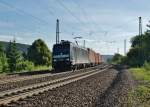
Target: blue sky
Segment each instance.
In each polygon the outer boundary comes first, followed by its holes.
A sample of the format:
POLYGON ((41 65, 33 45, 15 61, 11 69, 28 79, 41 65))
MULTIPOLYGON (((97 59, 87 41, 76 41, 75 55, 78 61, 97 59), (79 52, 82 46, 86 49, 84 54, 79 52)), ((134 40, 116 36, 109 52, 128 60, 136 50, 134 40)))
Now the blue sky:
POLYGON ((41 38, 46 42, 50 49, 52 49, 52 46, 55 42, 55 37, 56 19, 58 18, 60 21, 60 38, 74 42, 73 38, 76 36, 81 36, 84 38, 77 41, 80 43, 78 44, 83 45, 83 40, 86 40, 86 46, 92 48, 98 52, 102 54, 114 54, 119 47, 119 51, 122 55, 124 53, 123 44, 124 39, 128 40, 127 41, 127 51, 130 47, 130 40, 133 36, 138 34, 138 16, 142 16, 143 24, 143 30, 146 30, 146 25, 148 22, 150 16, 149 12, 150 8, 149 3, 150 5, 150 0, 0 0, 0 40, 6 41, 10 41, 15 37, 17 42, 22 43, 31 44, 36 39, 41 38))

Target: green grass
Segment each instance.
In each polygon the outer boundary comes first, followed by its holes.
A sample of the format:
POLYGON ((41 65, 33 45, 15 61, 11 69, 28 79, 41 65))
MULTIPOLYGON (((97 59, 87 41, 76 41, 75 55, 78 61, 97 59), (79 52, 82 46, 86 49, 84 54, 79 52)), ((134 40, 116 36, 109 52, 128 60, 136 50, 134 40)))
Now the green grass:
POLYGON ((135 80, 138 80, 146 82, 150 82, 150 71, 147 70, 143 68, 133 68, 129 70, 132 72, 130 73, 132 73, 135 80))
POLYGON ((130 69, 131 74, 132 72, 133 78, 137 81, 138 85, 129 93, 130 98, 130 102, 133 103, 130 105, 134 106, 133 105, 137 107, 150 107, 150 72, 149 70, 144 68, 144 67, 140 68, 134 68, 130 69))
POLYGON ((30 68, 31 69, 20 71, 15 71, 18 72, 27 72, 38 71, 36 72, 43 70, 49 70, 53 68, 50 66, 34 66, 30 68))
MULTIPOLYGON (((37 71, 37 72, 41 70, 51 70, 52 68, 52 66, 33 66, 28 69, 19 71, 15 71, 12 73, 18 73, 21 72, 19 73, 24 72, 28 72, 37 71)), ((0 72, 0 77, 2 75, 13 74, 10 72, 2 72, 1 74, 0 72)))
POLYGON ((36 71, 45 70, 52 69, 52 67, 50 66, 36 66, 30 71, 36 71))

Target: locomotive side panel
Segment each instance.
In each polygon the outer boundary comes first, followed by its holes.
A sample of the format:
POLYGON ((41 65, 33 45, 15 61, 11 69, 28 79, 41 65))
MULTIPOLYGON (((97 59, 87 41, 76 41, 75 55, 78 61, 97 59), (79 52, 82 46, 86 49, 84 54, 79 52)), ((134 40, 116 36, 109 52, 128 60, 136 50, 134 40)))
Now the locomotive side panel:
POLYGON ((73 46, 72 49, 72 53, 74 53, 72 62, 74 62, 72 64, 74 65, 87 64, 89 63, 88 52, 86 49, 83 49, 79 47, 75 46, 73 46))

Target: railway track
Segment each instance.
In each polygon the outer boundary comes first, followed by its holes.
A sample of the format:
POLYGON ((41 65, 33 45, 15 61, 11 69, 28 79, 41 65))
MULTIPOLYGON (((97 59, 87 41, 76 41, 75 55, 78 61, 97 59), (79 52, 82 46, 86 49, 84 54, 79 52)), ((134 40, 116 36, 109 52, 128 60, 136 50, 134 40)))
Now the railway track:
MULTIPOLYGON (((47 77, 53 76, 66 74, 74 72, 72 71, 64 72, 53 74, 52 74, 50 70, 49 73, 43 74, 39 74, 27 76, 15 76, 11 78, 4 79, 0 81, 0 85, 3 84, 15 82, 27 80, 31 79, 35 79, 47 77)), ((76 70, 76 72, 83 70, 85 69, 79 69, 81 70, 76 70)), ((88 69, 92 69, 92 67, 90 68, 86 68, 88 71, 88 69)), ((101 66, 103 66, 102 64, 101 66)))
POLYGON ((20 80, 19 79, 15 81, 14 81, 10 79, 10 82, 4 83, 5 84, 0 84, 0 91, 4 91, 8 90, 22 87, 30 85, 32 85, 40 83, 54 80, 59 78, 66 77, 68 76, 77 74, 83 72, 87 71, 92 70, 98 67, 101 68, 102 68, 106 65, 101 64, 103 65, 101 65, 94 67, 83 69, 82 69, 75 71, 71 71, 59 73, 53 74, 49 73, 46 75, 42 77, 38 76, 40 75, 35 75, 38 77, 34 78, 30 77, 29 79, 25 79, 24 81, 24 79, 20 80), (48 75, 50 76, 47 76, 48 75))
POLYGON ((64 77, 50 81, 40 83, 32 85, 25 86, 23 87, 10 90, 0 92, 0 105, 5 105, 13 101, 17 101, 17 100, 25 98, 29 96, 35 95, 41 93, 45 91, 51 90, 51 89, 59 87, 73 82, 77 81, 81 79, 86 78, 92 75, 94 75, 103 71, 104 71, 110 67, 106 66, 102 68, 97 68, 86 72, 82 72, 78 74, 73 75, 66 77, 64 77))
POLYGON ((49 72, 53 70, 51 69, 46 69, 46 70, 32 71, 24 71, 13 73, 4 74, 0 74, 0 81, 3 80, 3 81, 6 80, 12 79, 18 77, 16 78, 21 77, 30 76, 34 75, 43 74, 49 73, 49 72))

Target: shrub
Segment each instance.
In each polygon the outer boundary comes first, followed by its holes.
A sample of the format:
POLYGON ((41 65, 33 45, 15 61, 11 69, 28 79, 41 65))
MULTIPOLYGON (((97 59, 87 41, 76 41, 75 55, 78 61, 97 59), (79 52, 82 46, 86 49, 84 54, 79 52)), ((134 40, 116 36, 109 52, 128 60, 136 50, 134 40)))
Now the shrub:
POLYGON ((149 64, 146 60, 143 66, 143 67, 146 71, 150 71, 150 62, 149 64))
POLYGON ((17 66, 17 71, 24 71, 22 70, 32 71, 34 68, 34 64, 30 61, 26 61, 28 60, 24 61, 21 61, 17 66))
POLYGON ((0 57, 0 72, 8 72, 9 70, 8 64, 7 61, 6 55, 3 55, 3 57, 0 57))

